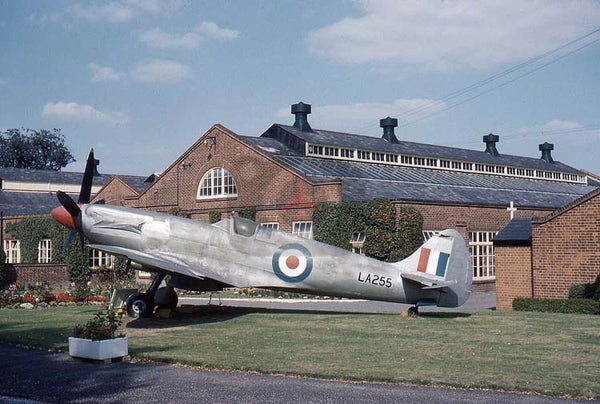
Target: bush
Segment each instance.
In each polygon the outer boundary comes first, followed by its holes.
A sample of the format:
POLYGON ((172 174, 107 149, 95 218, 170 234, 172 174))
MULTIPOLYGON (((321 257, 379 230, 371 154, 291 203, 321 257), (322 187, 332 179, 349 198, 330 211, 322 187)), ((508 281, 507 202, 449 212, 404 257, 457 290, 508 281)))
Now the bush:
POLYGON ((209 213, 209 222, 212 224, 217 222, 221 220, 221 212, 216 210, 211 210, 209 213))
POLYGON ((7 277, 7 267, 5 261, 6 263, 6 255, 4 250, 1 245, 0 248, 0 286, 2 286, 7 277))
POLYGON ((574 299, 589 299, 600 300, 600 273, 596 278, 595 283, 575 284, 570 287, 569 294, 569 298, 574 299))
POLYGON ((596 301, 591 299, 545 299, 523 298, 515 298, 513 301, 513 309, 516 311, 533 311, 540 312, 563 313, 600 314, 600 301, 596 301))
POLYGON ((113 310, 107 308, 96 313, 92 319, 90 319, 85 325, 77 324, 74 328, 73 333, 76 338, 81 338, 95 340, 103 340, 115 338, 116 331, 122 322, 122 315, 117 313, 113 310))

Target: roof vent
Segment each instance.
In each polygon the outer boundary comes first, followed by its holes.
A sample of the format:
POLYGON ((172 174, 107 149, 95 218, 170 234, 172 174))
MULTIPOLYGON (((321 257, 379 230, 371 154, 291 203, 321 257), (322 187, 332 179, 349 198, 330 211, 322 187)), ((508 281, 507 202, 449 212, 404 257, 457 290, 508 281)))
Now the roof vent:
POLYGON ((383 128, 383 134, 382 138, 390 143, 395 143, 395 144, 399 143, 399 142, 394 132, 394 128, 398 126, 398 120, 394 118, 388 117, 380 120, 380 127, 383 128))
POLYGON ((544 143, 539 145, 539 149, 542 153, 541 159, 549 163, 554 163, 554 161, 551 155, 551 151, 554 149, 554 145, 550 143, 546 142, 544 143))
POLYGON ((291 107, 291 113, 295 115, 295 121, 293 126, 303 132, 313 132, 309 124, 307 119, 307 115, 311 113, 311 105, 303 103, 302 101, 297 104, 293 104, 291 107))
POLYGON ((496 143, 499 142, 499 136, 491 133, 483 137, 483 142, 486 143, 486 147, 485 152, 488 153, 493 156, 499 156, 499 154, 496 147, 496 143))

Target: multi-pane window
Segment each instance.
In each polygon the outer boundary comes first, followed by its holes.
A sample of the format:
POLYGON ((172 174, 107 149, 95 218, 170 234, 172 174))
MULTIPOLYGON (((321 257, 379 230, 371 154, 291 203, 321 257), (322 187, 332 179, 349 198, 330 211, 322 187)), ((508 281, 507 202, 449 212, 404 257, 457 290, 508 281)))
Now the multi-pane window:
POLYGON ((468 233, 469 237, 469 247, 473 269, 473 277, 475 280, 480 279, 493 279, 495 276, 495 268, 493 244, 493 238, 497 232, 491 231, 471 231, 468 233))
POLYGON ((274 230, 279 230, 279 223, 277 222, 267 222, 259 224, 261 227, 274 230))
POLYGON ((112 255, 102 251, 94 249, 90 249, 89 254, 89 264, 90 268, 105 268, 114 269, 115 257, 112 255))
POLYGON ((52 260, 52 240, 50 239, 41 239, 38 245, 38 263, 50 263, 52 260))
POLYGON ((3 248, 5 252, 6 256, 6 263, 15 264, 21 262, 20 245, 19 240, 4 240, 3 244, 3 248))
POLYGON ((430 239, 431 237, 436 236, 440 234, 440 231, 432 230, 424 230, 423 233, 424 241, 426 241, 430 239))
POLYGON ((308 239, 312 239, 312 222, 310 221, 300 221, 298 222, 293 222, 292 225, 292 234, 294 234, 308 239))
POLYGON ((354 232, 352 238, 350 241, 351 246, 352 244, 352 251, 357 254, 364 255, 364 243, 366 238, 365 233, 361 232, 354 232))
POLYGON ((228 197, 237 195, 237 189, 233 177, 228 170, 218 167, 210 170, 203 176, 200 182, 197 194, 197 199, 220 197, 228 197))

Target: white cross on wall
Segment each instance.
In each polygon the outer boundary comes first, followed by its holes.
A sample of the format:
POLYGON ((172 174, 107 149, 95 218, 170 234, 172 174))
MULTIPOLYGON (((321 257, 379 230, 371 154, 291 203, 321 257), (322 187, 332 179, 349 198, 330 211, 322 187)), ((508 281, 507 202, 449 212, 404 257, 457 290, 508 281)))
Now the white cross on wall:
POLYGON ((510 212, 510 219, 512 220, 514 218, 514 214, 517 210, 517 209, 514 205, 513 201, 510 201, 510 207, 506 208, 508 209, 506 210, 510 212))

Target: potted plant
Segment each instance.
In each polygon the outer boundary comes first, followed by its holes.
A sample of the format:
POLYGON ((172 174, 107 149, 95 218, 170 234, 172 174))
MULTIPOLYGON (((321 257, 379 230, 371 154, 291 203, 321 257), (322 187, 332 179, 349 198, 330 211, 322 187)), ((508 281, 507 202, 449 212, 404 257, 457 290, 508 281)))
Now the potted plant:
POLYGON ((69 354, 74 357, 98 360, 103 360, 121 358, 128 354, 128 338, 123 334, 116 335, 116 331, 122 322, 122 315, 107 307, 95 314, 94 317, 84 324, 77 324, 74 328, 74 336, 69 338, 69 354))

